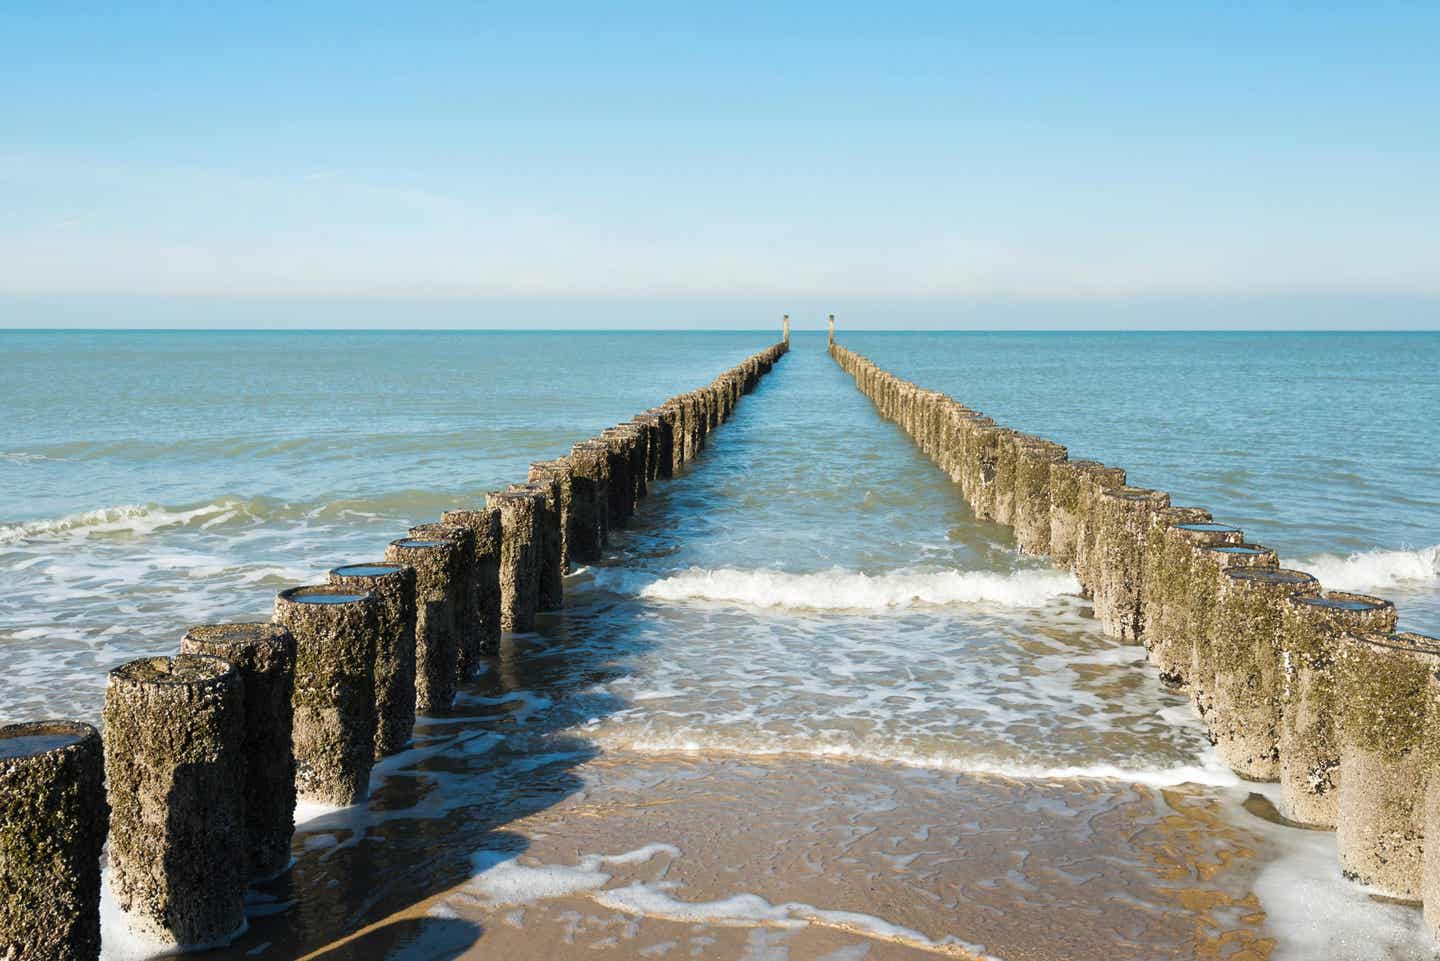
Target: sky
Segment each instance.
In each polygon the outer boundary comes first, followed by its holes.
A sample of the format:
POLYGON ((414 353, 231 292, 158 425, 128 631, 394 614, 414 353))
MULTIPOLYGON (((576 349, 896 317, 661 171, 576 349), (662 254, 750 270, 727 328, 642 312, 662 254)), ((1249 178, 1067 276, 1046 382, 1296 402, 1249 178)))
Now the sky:
POLYGON ((787 310, 803 328, 833 311, 861 326, 1440 326, 1440 4, 1090 3, 421 4, 6 4, 0 11, 0 326, 763 326, 787 310))

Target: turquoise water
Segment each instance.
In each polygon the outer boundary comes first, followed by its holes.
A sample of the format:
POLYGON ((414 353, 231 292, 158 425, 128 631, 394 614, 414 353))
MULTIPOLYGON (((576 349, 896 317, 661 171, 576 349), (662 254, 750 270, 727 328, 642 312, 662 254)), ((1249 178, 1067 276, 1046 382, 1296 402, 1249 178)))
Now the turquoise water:
MULTIPOLYGON (((508 640, 489 672, 464 691, 465 730, 436 720, 422 726, 415 758, 383 767, 366 823, 332 862, 303 847, 341 822, 309 822, 292 886, 273 897, 297 907, 257 915, 236 957, 272 938, 309 946, 407 901, 419 866, 461 879, 480 831, 571 791, 590 758, 787 756, 1019 779, 1102 779, 1211 793, 1239 826, 1249 823, 1233 778, 1220 768, 1184 696, 1162 691, 1140 651, 1099 634, 1071 576, 1016 553, 1008 530, 973 518, 953 487, 826 357, 822 336, 804 334, 680 480, 660 483, 601 563, 567 577, 567 607, 508 640)), ((1 722, 48 716, 98 717, 105 670, 135 656, 172 652, 188 623, 267 617, 277 590, 320 581, 331 567, 374 560, 410 527, 524 477, 526 466, 696 385, 773 341, 774 333, 0 333, 5 419, 0 428, 0 561, 10 584, 0 601, 1 722)), ((1440 335, 852 334, 843 340, 888 368, 1083 455, 1128 468, 1132 482, 1171 490, 1175 503, 1203 506, 1331 587, 1383 594, 1398 603, 1404 628, 1440 634, 1440 425, 1440 335)), ((1364 928, 1328 957, 1404 957, 1417 925, 1411 911, 1311 891, 1282 869, 1267 889, 1321 896, 1364 928)))

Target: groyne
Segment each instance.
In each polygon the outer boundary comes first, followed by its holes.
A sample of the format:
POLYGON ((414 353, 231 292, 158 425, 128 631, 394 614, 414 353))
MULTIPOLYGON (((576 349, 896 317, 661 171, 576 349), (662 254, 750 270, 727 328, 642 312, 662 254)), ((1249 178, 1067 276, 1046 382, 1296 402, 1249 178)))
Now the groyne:
POLYGON ((527 476, 472 505, 460 505, 380 546, 383 559, 339 562, 319 581, 280 592, 269 621, 189 626, 174 655, 133 660, 109 673, 102 733, 80 722, 47 720, 0 727, 0 956, 28 961, 92 961, 100 956, 101 856, 109 836, 109 886, 132 932, 169 950, 198 950, 226 943, 244 928, 246 885, 285 871, 290 862, 296 800, 344 806, 365 800, 375 760, 406 749, 417 715, 448 712, 458 688, 499 651, 503 631, 532 631, 539 615, 562 608, 565 572, 600 559, 611 534, 625 527, 656 480, 680 477, 736 406, 789 350, 788 318, 780 340, 695 390, 683 393, 577 444, 561 457, 532 464, 527 476))
POLYGON ((906 381, 836 342, 832 317, 828 352, 884 417, 898 424, 954 482, 976 516, 1013 527, 1018 551, 1044 557, 1074 573, 1104 632, 1145 649, 1163 685, 1189 693, 1221 758, 1241 779, 1278 783, 1281 816, 1301 826, 1337 829, 1337 872, 1390 898, 1422 904, 1432 936, 1440 936, 1440 639, 1396 631, 1395 605, 1381 598, 1325 590, 1311 573, 1283 568, 1275 550, 1247 542, 1243 530, 1215 519, 1203 507, 1171 505, 1168 492, 1136 485, 1123 468, 1071 458, 1065 445, 1005 427, 947 395, 906 381))

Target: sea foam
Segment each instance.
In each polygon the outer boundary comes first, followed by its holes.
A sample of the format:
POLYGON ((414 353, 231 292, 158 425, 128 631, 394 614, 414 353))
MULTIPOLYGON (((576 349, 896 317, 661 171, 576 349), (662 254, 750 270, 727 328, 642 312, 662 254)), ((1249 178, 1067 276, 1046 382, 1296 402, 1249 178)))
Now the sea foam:
POLYGON ((818 573, 796 574, 773 570, 710 569, 694 568, 658 579, 632 572, 596 570, 596 583, 603 588, 659 601, 707 601, 740 604, 754 607, 805 610, 881 610, 904 607, 985 604, 1015 608, 1040 608, 1059 596, 1078 593, 1080 587, 1071 573, 1049 569, 1023 570, 1007 573, 953 570, 929 573, 900 572, 874 575, 837 569, 818 573))
POLYGON ((1372 592, 1410 585, 1419 585, 1440 580, 1440 544, 1413 550, 1375 550, 1348 555, 1324 554, 1297 562, 1296 566, 1314 575, 1325 588, 1358 592, 1372 592))

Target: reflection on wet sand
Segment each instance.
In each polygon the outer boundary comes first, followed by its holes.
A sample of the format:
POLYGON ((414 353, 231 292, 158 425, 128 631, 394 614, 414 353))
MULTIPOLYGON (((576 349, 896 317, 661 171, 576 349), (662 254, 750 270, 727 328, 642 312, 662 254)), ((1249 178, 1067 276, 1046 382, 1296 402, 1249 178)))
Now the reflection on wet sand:
MULTIPOLYGON (((925 956, 1040 958, 1266 958, 1272 943, 1260 932, 1265 917, 1251 891, 1256 840, 1220 817, 1219 800, 1187 789, 1156 790, 1109 781, 1027 782, 873 765, 777 759, 766 761, 606 757, 569 771, 582 785, 554 803, 511 821, 503 834, 481 831, 446 844, 459 861, 426 863, 428 883, 416 888, 397 873, 396 862, 369 865, 370 892, 336 883, 339 869, 296 870, 312 892, 317 883, 335 894, 307 912, 309 936, 320 936, 322 910, 331 914, 335 937, 325 943, 280 941, 284 934, 254 930, 232 950, 237 957, 267 939, 271 956, 424 958, 445 957, 562 957, 580 947, 597 957, 771 957, 904 958, 925 956)), ((405 836, 388 834, 378 847, 407 846, 405 836)))

